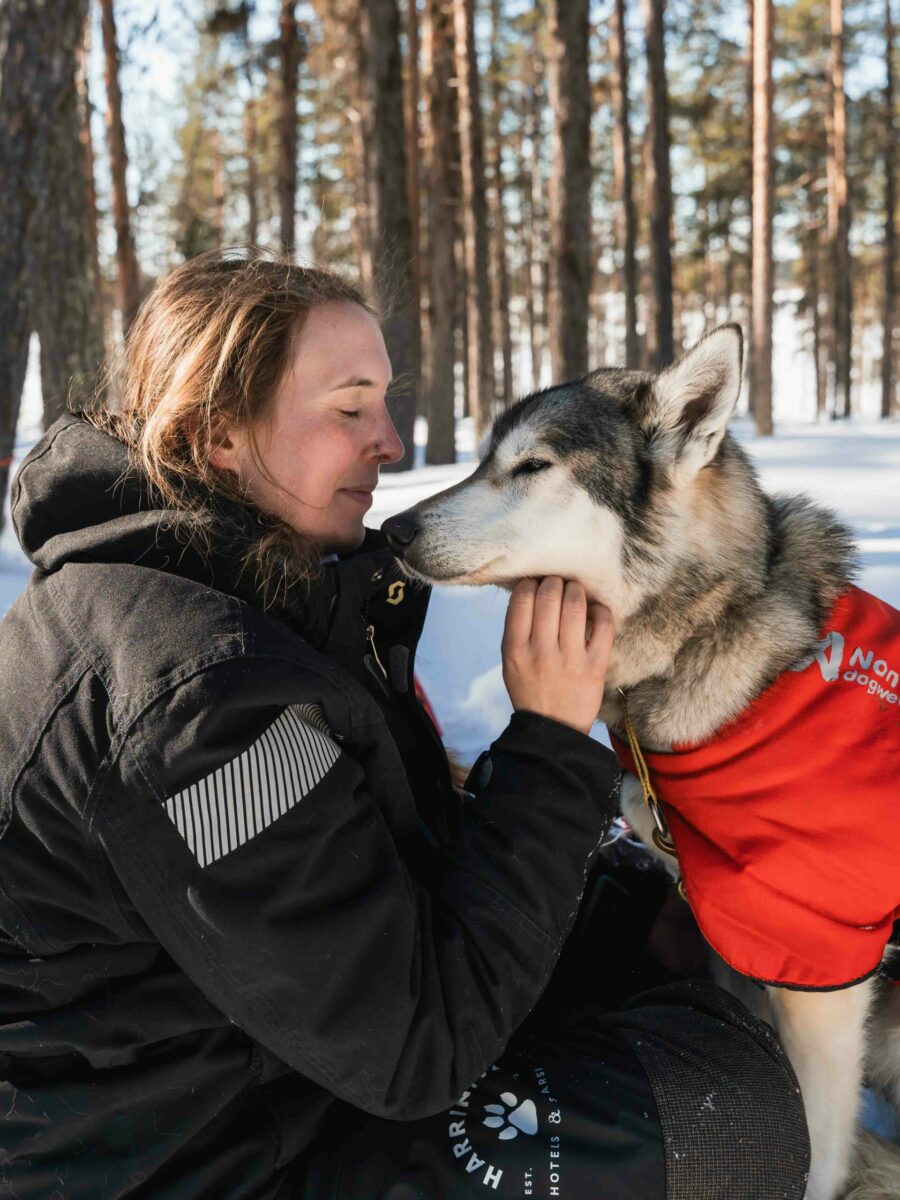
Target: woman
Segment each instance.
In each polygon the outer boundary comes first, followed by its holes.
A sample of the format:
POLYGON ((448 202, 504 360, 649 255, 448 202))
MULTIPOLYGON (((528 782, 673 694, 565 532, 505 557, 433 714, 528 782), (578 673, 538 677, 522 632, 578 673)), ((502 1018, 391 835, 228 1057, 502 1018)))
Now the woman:
POLYGON ((511 597, 502 657, 515 716, 473 771, 467 796, 454 792, 442 747, 415 696, 412 665, 429 595, 401 577, 381 538, 362 526, 380 466, 402 454, 385 402, 391 369, 377 324, 358 293, 329 273, 218 251, 187 263, 156 287, 129 335, 118 416, 64 416, 21 465, 12 502, 16 530, 36 572, 0 631, 5 700, 0 715, 3 833, 0 843, 4 1184, 14 1196, 346 1199, 479 1196, 688 1197, 802 1196, 806 1133, 790 1069, 768 1032, 710 984, 666 987, 624 1012, 604 1012, 598 999, 617 966, 603 961, 606 874, 593 865, 616 804, 617 772, 612 755, 586 735, 601 698, 611 632, 605 611, 588 607, 580 585, 520 583, 511 597), (593 869, 568 964, 523 1028, 556 967, 593 869))

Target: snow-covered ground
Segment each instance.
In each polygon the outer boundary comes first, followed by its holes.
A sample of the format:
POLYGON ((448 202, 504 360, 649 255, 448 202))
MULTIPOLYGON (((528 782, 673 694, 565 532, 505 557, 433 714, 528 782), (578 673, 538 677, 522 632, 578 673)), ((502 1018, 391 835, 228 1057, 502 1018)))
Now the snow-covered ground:
MULTIPOLYGON (((882 424, 876 422, 780 425, 777 438, 758 439, 748 422, 739 420, 732 426, 757 463, 766 487, 774 491, 804 492, 835 509, 853 526, 863 556, 862 585, 900 608, 900 423, 882 424)), ((446 588, 435 591, 417 662, 420 678, 442 722, 447 743, 465 757, 474 757, 503 727, 511 710, 500 676, 499 647, 507 596, 497 589, 446 588)), ((369 520, 374 524, 465 477, 472 469, 471 461, 447 467, 423 467, 411 473, 383 476, 369 520)))
MULTIPOLYGON (((780 421, 776 438, 758 439, 747 421, 737 420, 734 429, 757 463, 766 486, 773 491, 804 492, 835 509, 852 525, 859 542, 863 566, 860 584, 900 608, 900 423, 886 424, 869 420, 822 424, 780 421)), ((511 710, 501 679, 499 648, 507 595, 496 589, 445 588, 434 592, 418 657, 418 673, 441 722, 446 742, 464 759, 472 759, 503 729, 511 710)), ((459 464, 442 467, 419 467, 411 472, 383 475, 368 522, 373 525, 467 476, 475 458, 471 426, 461 421, 458 434, 459 464)), ((25 587, 30 568, 17 544, 7 518, 0 544, 0 616, 25 587)), ((15 449, 18 462, 40 435, 40 393, 31 370, 15 449)), ((870 1093, 865 1096, 867 1125, 900 1140, 900 1132, 892 1115, 870 1093)), ((420 460, 424 429, 416 429, 420 460)), ((596 726, 596 737, 606 741, 603 729, 596 726)))
MULTIPOLYGON (((862 585, 900 608, 900 423, 889 424, 872 421, 779 424, 776 438, 756 438, 748 421, 738 419, 733 427, 760 469, 765 485, 773 491, 801 491, 834 508, 854 527, 862 553, 862 585)), ((440 719, 446 742, 464 759, 471 759, 503 729, 511 710, 500 675, 499 646, 506 606, 506 594, 497 589, 444 588, 434 592, 417 662, 418 674, 440 719)), ((383 475, 367 523, 376 526, 391 515, 464 478, 471 471, 475 455, 471 426, 466 421, 459 423, 457 464, 383 475)), ((0 543, 0 615, 4 612, 25 586, 29 570, 7 519, 0 543)), ((31 372, 15 451, 18 462, 40 434, 40 394, 31 372)), ((421 451, 425 430, 420 427, 416 432, 421 451)))

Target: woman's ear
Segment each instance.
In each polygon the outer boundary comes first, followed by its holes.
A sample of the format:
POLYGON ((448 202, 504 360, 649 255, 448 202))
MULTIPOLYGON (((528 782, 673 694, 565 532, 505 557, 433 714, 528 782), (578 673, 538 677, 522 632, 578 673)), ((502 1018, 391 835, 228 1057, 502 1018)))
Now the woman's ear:
POLYGON ((190 443, 196 445, 207 462, 218 470, 229 470, 234 474, 240 476, 245 453, 246 435, 240 428, 227 425, 222 419, 205 422, 196 415, 187 417, 185 424, 185 435, 190 443))
POLYGON ((210 465, 217 469, 230 471, 239 477, 243 459, 244 438, 238 430, 221 425, 210 426, 207 435, 207 458, 210 465))

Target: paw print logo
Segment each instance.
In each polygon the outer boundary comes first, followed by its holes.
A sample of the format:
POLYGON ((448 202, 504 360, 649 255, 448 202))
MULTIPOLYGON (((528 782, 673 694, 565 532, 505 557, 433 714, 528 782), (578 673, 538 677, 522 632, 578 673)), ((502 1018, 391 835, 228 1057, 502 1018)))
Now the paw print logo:
POLYGON ((534 1102, 529 1099, 520 1104, 514 1094, 507 1092, 500 1095, 501 1104, 484 1104, 485 1113, 492 1114, 484 1118, 483 1125, 493 1129, 499 1129, 498 1140, 512 1140, 520 1132, 527 1135, 534 1135, 538 1128, 537 1112, 534 1102))

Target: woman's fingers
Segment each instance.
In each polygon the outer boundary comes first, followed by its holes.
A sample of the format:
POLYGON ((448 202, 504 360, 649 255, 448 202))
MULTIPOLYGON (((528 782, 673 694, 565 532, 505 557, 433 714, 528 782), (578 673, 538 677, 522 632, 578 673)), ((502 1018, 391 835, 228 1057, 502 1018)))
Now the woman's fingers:
POLYGON ((502 642, 502 650, 522 646, 530 640, 532 633, 533 618, 537 581, 533 579, 522 579, 516 584, 511 593, 507 611, 502 642))
POLYGON ((595 603, 588 606, 587 613, 587 622, 589 629, 587 640, 587 645, 589 652, 593 653, 605 669, 611 650, 614 634, 613 618, 609 609, 601 604, 595 603))
POLYGON ((560 616, 564 587, 563 580, 557 576, 548 576, 541 581, 535 594, 532 636, 536 649, 558 648, 560 640, 560 616))
POLYGON ((560 577, 547 577, 539 585, 533 580, 520 581, 511 592, 502 647, 504 681, 515 709, 531 711, 557 720, 583 732, 589 731, 602 701, 606 669, 613 636, 612 616, 607 608, 596 603, 589 606, 583 586, 575 581, 564 582, 560 577))
POLYGON ((558 635, 560 649, 565 653, 582 651, 585 645, 588 610, 586 594, 582 585, 575 581, 567 581, 563 593, 558 635))

